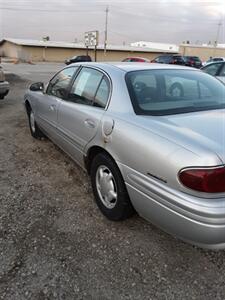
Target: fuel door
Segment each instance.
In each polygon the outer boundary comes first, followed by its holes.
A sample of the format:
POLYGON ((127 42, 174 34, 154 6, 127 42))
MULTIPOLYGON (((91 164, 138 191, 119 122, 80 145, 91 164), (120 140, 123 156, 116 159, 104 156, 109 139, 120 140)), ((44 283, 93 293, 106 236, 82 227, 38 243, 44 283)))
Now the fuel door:
POLYGON ((104 140, 104 142, 108 142, 111 141, 111 135, 113 131, 115 123, 115 122, 112 118, 108 117, 107 117, 103 119, 102 126, 102 133, 104 140))

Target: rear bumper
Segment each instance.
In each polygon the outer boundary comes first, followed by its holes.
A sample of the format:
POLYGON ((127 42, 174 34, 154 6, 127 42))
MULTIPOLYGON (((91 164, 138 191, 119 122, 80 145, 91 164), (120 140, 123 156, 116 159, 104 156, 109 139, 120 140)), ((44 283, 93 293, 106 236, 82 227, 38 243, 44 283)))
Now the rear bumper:
POLYGON ((211 199, 199 198, 170 188, 166 185, 140 174, 136 174, 127 174, 128 176, 126 184, 129 195, 133 205, 137 212, 143 217, 164 230, 165 231, 186 241, 204 248, 215 249, 225 249, 225 198, 215 199, 211 199))
MULTIPOLYGON (((199 246, 203 248, 214 249, 225 249, 225 224, 217 224, 207 223, 202 221, 198 221, 194 218, 188 217, 184 214, 180 213, 175 210, 168 207, 148 196, 142 193, 131 186, 127 185, 128 192, 131 198, 132 199, 136 199, 132 203, 137 211, 141 216, 162 229, 167 232, 183 240, 195 245, 199 246)), ((196 218, 199 216, 194 216, 196 218)))

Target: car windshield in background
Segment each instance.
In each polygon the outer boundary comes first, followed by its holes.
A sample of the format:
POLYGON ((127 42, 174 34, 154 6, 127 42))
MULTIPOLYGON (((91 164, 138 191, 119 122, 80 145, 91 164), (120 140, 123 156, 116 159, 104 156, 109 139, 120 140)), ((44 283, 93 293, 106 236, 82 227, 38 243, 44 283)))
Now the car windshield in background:
POLYGON ((200 61, 199 57, 197 57, 193 56, 195 57, 190 57, 191 60, 199 62, 200 61))
POLYGON ((184 113, 225 108, 225 85, 216 79, 207 74, 190 70, 143 70, 139 71, 134 71, 126 73, 126 81, 133 106, 136 114, 147 115, 163 115, 184 113))

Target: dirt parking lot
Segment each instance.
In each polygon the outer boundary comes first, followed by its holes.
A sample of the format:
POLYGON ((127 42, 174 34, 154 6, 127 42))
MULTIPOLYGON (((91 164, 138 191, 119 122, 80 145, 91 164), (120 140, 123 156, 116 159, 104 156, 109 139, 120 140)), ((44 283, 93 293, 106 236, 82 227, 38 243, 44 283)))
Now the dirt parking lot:
POLYGON ((6 99, 0 102, 0 300, 39 299, 161 299, 225 299, 225 251, 215 252, 199 249, 175 239, 137 216, 123 222, 114 223, 107 220, 102 216, 94 203, 87 175, 61 151, 48 140, 34 140, 30 135, 26 117, 23 107, 23 94, 31 81, 46 80, 61 66, 52 64, 28 65, 18 65, 4 64, 12 88, 6 99))

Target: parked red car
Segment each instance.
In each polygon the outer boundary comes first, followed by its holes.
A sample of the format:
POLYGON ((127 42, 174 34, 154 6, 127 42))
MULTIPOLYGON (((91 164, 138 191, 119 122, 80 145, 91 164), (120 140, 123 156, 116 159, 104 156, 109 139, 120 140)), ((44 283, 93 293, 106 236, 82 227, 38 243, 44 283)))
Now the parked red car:
POLYGON ((124 58, 123 62, 145 62, 150 63, 150 60, 145 58, 137 57, 129 57, 125 59, 124 58))

